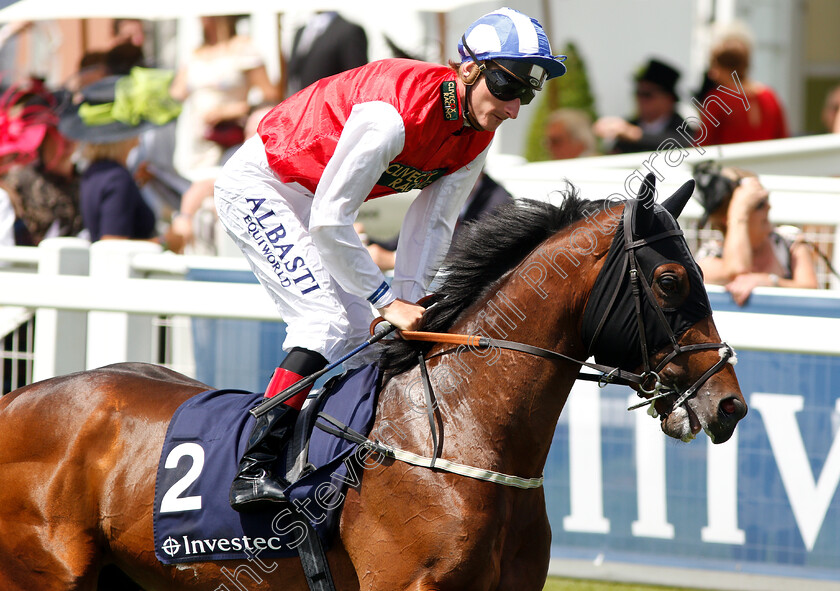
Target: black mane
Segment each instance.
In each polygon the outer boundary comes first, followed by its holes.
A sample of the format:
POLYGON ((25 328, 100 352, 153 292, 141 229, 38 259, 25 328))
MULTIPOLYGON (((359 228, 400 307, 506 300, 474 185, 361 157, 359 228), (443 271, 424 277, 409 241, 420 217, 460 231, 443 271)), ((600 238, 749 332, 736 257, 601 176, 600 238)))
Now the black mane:
MULTIPOLYGON (((443 266, 444 282, 436 291, 433 301, 440 302, 425 315, 422 331, 446 332, 466 308, 478 300, 506 273, 520 262, 539 245, 560 230, 584 218, 584 212, 601 210, 602 202, 581 199, 575 187, 568 182, 562 205, 556 206, 539 201, 521 200, 502 205, 493 212, 464 227, 451 247, 443 266)), ((433 344, 414 341, 392 340, 386 343, 379 365, 388 373, 397 374, 405 371, 416 365, 418 352, 430 349, 433 344)))

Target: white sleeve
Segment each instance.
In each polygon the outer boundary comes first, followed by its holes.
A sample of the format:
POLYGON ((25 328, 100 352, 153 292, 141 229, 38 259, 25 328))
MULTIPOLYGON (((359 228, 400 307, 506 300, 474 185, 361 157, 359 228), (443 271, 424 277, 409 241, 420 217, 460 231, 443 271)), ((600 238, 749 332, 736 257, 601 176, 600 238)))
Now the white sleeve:
POLYGON ((378 266, 374 262, 353 227, 359 209, 389 164, 404 149, 405 129, 401 116, 392 105, 382 102, 368 102, 354 106, 342 132, 333 155, 326 167, 315 192, 310 218, 309 229, 326 269, 347 292, 367 299, 378 309, 394 301, 395 297, 378 266))
POLYGON ((489 150, 489 146, 470 163, 451 174, 442 177, 421 191, 410 207, 402 224, 398 243, 392 288, 396 296, 414 302, 426 295, 426 289, 446 254, 460 212, 466 199, 473 188, 483 167, 489 150))

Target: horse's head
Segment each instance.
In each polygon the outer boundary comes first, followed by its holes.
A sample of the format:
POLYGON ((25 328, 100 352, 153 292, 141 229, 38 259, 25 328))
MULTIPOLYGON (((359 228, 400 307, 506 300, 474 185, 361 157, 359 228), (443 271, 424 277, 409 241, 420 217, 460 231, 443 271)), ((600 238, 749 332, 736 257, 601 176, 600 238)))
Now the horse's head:
POLYGON ((733 349, 721 342, 711 317, 711 308, 700 271, 683 237, 676 220, 693 191, 694 181, 689 181, 661 205, 655 203, 654 175, 649 175, 635 200, 627 201, 607 258, 594 286, 583 317, 583 340, 598 362, 641 374, 645 379, 634 388, 651 403, 660 417, 663 431, 673 437, 689 441, 703 428, 715 444, 730 439, 738 421, 746 414, 747 408, 732 367, 735 359, 733 349))

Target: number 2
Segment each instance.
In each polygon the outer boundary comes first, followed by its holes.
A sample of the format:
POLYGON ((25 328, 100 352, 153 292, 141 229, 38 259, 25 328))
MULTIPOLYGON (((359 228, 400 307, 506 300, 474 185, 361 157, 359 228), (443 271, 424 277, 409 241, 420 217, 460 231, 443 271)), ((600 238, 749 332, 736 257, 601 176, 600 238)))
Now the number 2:
POLYGON ((201 473, 203 468, 205 457, 203 448, 198 443, 181 443, 172 449, 166 458, 164 466, 167 469, 177 468, 180 458, 187 456, 192 459, 192 465, 185 475, 173 484, 164 495, 161 501, 160 513, 165 513, 201 510, 201 496, 193 496, 179 497, 191 484, 197 480, 201 473))

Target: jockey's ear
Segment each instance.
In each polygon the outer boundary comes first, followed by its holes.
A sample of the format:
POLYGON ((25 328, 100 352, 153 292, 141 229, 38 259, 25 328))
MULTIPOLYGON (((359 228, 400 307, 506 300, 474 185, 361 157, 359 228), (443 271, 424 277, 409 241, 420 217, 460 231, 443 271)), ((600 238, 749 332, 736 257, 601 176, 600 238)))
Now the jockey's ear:
POLYGON ((478 78, 481 72, 479 65, 475 62, 471 61, 466 61, 461 63, 458 74, 461 80, 468 86, 474 84, 478 78))
POLYGON ((678 218, 686 204, 694 192, 696 182, 692 179, 685 183, 666 200, 662 203, 663 207, 676 219, 678 218))

